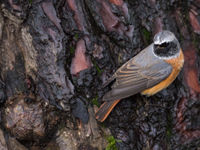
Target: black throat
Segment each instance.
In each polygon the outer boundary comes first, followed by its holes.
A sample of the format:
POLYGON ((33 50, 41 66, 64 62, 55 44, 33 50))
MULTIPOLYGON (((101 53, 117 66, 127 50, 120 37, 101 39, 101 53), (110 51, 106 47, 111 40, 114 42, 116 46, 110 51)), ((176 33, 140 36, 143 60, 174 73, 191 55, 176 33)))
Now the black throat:
POLYGON ((162 57, 167 57, 175 55, 177 52, 178 54, 179 49, 177 44, 173 42, 167 42, 163 43, 159 45, 154 44, 154 53, 159 56, 162 57))

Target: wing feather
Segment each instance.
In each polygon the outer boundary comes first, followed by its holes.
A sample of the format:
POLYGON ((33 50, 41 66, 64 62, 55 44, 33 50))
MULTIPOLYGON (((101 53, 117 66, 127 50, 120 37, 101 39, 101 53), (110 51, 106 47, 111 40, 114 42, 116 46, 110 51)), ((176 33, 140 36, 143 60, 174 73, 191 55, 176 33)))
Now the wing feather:
POLYGON ((157 84, 169 76, 172 70, 172 66, 161 60, 156 62, 150 63, 154 65, 141 66, 134 62, 134 60, 130 60, 120 68, 117 71, 109 81, 110 82, 115 79, 116 79, 115 83, 112 86, 112 90, 105 94, 103 98, 104 101, 108 101, 120 99, 133 95, 153 86, 157 84))

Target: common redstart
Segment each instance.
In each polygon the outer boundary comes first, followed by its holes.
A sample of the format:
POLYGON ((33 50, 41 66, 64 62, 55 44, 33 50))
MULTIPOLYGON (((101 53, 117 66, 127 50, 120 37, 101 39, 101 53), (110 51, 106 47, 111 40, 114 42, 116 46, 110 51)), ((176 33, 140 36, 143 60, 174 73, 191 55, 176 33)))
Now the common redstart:
POLYGON ((103 101, 105 101, 100 107, 96 114, 96 119, 102 122, 105 120, 112 110, 121 99, 125 98, 140 92, 143 95, 151 96, 164 89, 170 85, 175 79, 179 73, 184 63, 184 56, 182 50, 178 41, 174 34, 171 32, 166 30, 158 33, 154 36, 153 43, 146 48, 142 50, 139 54, 132 58, 118 69, 111 78, 109 78, 105 85, 106 86, 111 83, 114 83, 111 87, 112 89, 103 96, 103 101))

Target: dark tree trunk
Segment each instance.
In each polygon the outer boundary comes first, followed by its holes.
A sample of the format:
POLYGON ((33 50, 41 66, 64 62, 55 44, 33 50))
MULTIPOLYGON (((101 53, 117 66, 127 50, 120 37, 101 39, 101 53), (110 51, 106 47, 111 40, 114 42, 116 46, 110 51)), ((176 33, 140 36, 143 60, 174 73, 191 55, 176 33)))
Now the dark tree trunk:
POLYGON ((200 0, 185 1, 171 0, 167 1, 159 0, 56 0, 29 0, 25 1, 17 0, 1 0, 0 5, 0 93, 1 114, 0 149, 51 149, 55 150, 104 149, 118 149, 122 150, 143 149, 178 149, 197 149, 200 144, 200 87, 199 80, 200 20, 200 0), (103 83, 125 62, 152 43, 153 37, 157 32, 165 29, 172 31, 180 42, 184 53, 185 61, 183 69, 176 80, 166 89, 151 97, 145 97, 138 94, 121 101, 103 124, 98 123, 94 116, 96 109, 100 104, 103 95, 109 90, 109 86, 102 89, 103 83))

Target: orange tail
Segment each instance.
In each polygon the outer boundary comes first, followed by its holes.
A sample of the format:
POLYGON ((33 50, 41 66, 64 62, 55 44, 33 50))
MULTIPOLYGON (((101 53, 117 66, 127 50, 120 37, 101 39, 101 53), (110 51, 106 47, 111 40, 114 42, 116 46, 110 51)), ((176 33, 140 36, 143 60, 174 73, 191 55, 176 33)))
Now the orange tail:
POLYGON ((109 101, 105 102, 101 105, 99 109, 95 115, 97 120, 101 122, 103 122, 108 116, 112 110, 118 103, 120 100, 116 100, 114 101, 109 101))

